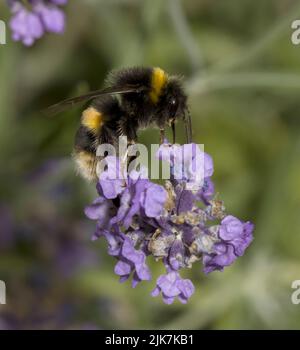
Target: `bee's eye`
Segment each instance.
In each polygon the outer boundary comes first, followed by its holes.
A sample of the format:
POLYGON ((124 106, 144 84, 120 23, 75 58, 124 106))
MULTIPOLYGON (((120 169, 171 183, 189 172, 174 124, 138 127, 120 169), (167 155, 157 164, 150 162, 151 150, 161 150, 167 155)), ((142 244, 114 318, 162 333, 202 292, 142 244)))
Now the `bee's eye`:
POLYGON ((175 118, 177 112, 178 106, 178 102, 176 98, 172 97, 169 101, 169 105, 168 110, 170 119, 171 118, 175 118))
POLYGON ((177 104, 177 100, 174 98, 173 97, 170 101, 170 105, 175 106, 177 104))

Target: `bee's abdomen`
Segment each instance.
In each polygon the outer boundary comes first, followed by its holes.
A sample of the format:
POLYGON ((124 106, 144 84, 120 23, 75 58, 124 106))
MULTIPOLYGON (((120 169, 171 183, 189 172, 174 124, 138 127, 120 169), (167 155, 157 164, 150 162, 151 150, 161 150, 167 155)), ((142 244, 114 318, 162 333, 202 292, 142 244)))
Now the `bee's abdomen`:
POLYGON ((97 136, 93 133, 85 126, 81 125, 78 130, 76 134, 75 140, 75 144, 73 156, 76 164, 77 170, 83 177, 90 181, 96 179, 96 167, 97 163, 96 158, 97 136))
POLYGON ((121 111, 117 99, 113 97, 110 96, 99 98, 93 101, 92 105, 83 111, 81 119, 81 124, 76 134, 74 151, 73 156, 77 167, 77 171, 85 178, 90 181, 97 179, 96 171, 98 158, 96 155, 98 146, 102 143, 114 143, 116 138, 118 125, 117 121, 120 117, 121 111))

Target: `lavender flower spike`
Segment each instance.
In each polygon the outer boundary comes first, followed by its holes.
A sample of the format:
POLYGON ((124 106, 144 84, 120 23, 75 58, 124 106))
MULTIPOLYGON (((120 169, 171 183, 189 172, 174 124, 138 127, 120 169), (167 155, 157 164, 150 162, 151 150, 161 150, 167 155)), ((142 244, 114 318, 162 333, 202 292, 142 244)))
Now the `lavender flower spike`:
POLYGON ((193 144, 183 146, 165 144, 160 147, 157 156, 162 160, 166 160, 169 164, 171 172, 171 179, 166 181, 164 186, 159 185, 144 177, 144 171, 120 174, 121 167, 118 159, 114 157, 107 157, 107 164, 115 167, 109 167, 101 173, 97 187, 99 196, 85 211, 89 218, 97 221, 97 228, 93 238, 104 237, 108 244, 108 254, 114 256, 117 260, 114 271, 120 277, 120 282, 124 282, 132 276, 132 287, 136 287, 140 282, 151 279, 151 273, 147 263, 148 257, 153 257, 155 261, 162 262, 168 272, 158 278, 156 286, 152 292, 152 296, 162 295, 163 301, 167 304, 172 304, 176 299, 185 304, 193 294, 195 289, 193 283, 188 279, 182 279, 179 272, 183 269, 191 268, 194 263, 202 263, 205 273, 223 269, 233 263, 238 257, 243 255, 253 238, 253 225, 249 222, 244 222, 225 212, 224 202, 214 197, 214 185, 211 179, 213 172, 213 162, 211 157, 200 150, 197 145, 193 144), (195 161, 198 155, 201 162, 195 161), (197 169, 201 176, 197 177, 197 169), (197 204, 202 201, 201 207, 197 204))

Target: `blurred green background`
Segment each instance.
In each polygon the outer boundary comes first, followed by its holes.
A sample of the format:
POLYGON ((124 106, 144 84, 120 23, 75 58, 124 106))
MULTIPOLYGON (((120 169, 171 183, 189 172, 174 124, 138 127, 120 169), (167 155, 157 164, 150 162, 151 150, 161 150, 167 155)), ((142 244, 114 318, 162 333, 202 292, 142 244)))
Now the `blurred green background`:
MULTIPOLYGON (((0 329, 22 328, 31 329, 141 329, 249 329, 300 328, 300 306, 291 303, 291 282, 300 278, 300 48, 291 43, 291 21, 300 18, 300 3, 296 0, 226 0, 71 0, 66 8, 67 26, 64 36, 47 35, 29 49, 10 40, 0 48, 0 277, 7 284, 7 305, 0 305, 0 329), (75 132, 79 122, 80 109, 75 109, 52 119, 43 118, 38 110, 64 98, 100 88, 108 70, 135 65, 159 66, 169 72, 184 75, 193 121, 194 141, 205 144, 205 149, 214 158, 215 170, 213 179, 228 212, 244 220, 255 222, 255 239, 244 256, 222 273, 216 272, 206 276, 202 273, 200 264, 183 275, 193 280, 197 291, 187 305, 164 305, 161 299, 148 296, 163 269, 162 265, 150 262, 154 278, 132 290, 129 283, 120 284, 113 272, 114 259, 107 255, 104 240, 90 241, 95 225, 84 216, 83 209, 96 195, 95 187, 76 176, 70 156, 75 132)), ((158 138, 157 131, 149 130, 141 133, 140 139, 147 144, 158 138)), ((10 15, 5 3, 0 2, 1 19, 8 21, 10 15)), ((184 134, 178 138, 184 142, 184 134)))

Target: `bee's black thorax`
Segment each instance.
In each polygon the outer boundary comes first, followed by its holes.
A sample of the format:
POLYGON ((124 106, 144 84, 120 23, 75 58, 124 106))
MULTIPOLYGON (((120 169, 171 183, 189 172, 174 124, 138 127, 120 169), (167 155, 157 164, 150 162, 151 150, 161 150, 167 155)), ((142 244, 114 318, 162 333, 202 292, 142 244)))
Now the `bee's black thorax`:
MULTIPOLYGON (((186 96, 183 91, 180 81, 177 77, 169 77, 161 68, 132 68, 110 74, 109 82, 114 86, 124 86, 131 85, 144 86, 148 89, 138 93, 129 93, 121 95, 121 104, 126 116, 128 123, 136 126, 136 129, 141 128, 147 128, 151 123, 162 129, 171 119, 175 119, 182 116, 186 108, 186 96), (175 100, 175 104, 171 102, 175 100)), ((127 122, 124 119, 123 124, 127 122)))
POLYGON ((144 86, 147 90, 143 91, 139 93, 128 93, 121 96, 121 104, 129 123, 134 125, 138 128, 142 127, 146 127, 149 123, 152 115, 154 111, 154 106, 150 99, 148 91, 151 91, 151 86, 152 68, 141 68, 137 67, 123 70, 111 74, 109 78, 109 83, 113 86, 144 86))

